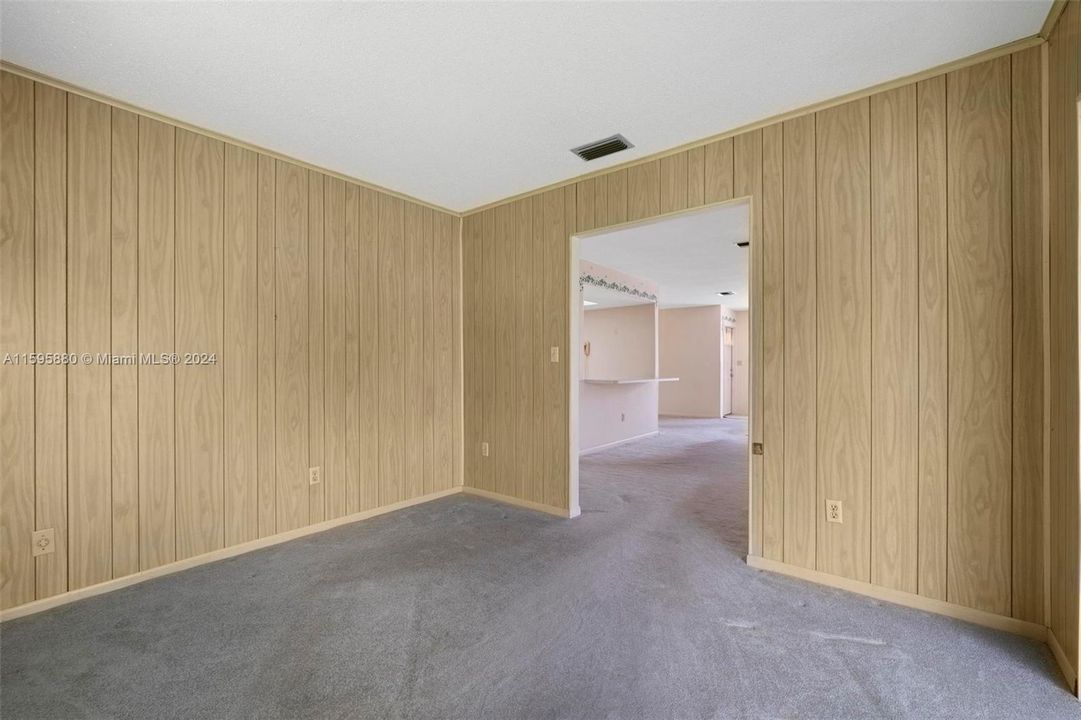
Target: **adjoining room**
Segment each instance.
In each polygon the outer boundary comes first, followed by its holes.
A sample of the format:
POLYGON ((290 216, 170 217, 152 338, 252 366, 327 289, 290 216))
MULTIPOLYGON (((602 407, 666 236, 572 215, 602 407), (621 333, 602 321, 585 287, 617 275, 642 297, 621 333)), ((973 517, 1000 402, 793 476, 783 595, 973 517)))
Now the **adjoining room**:
POLYGON ((1081 204, 1081 0, 740 2, 100 2, 3 0, 0 4, 0 716, 5 720, 92 718, 682 719, 687 718, 1081 718, 1081 419, 1079 208, 1081 204))

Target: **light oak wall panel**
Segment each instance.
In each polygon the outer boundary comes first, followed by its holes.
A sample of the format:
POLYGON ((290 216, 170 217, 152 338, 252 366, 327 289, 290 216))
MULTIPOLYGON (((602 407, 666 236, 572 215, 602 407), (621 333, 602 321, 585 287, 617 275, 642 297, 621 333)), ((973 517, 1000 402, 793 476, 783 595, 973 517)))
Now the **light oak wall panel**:
POLYGON ((266 537, 276 533, 276 500, 275 407, 276 299, 275 295, 276 273, 275 225, 276 189, 276 160, 261 154, 258 158, 257 179, 257 305, 258 309, 257 434, 258 519, 258 537, 266 537))
MULTIPOLYGON (((1036 417, 1044 374, 1037 350, 1046 339, 1032 307, 1041 286, 1033 244, 1018 246, 1019 233, 1037 231, 1035 176, 1041 172, 1034 106, 1038 77, 1027 55, 985 63, 662 157, 647 160, 466 215, 463 221, 465 278, 463 321, 477 332, 465 334, 465 415, 472 439, 464 445, 467 486, 497 490, 493 457, 481 458, 479 443, 505 427, 533 442, 516 444, 511 490, 515 497, 567 509, 566 331, 569 315, 566 260, 571 234, 749 195, 753 201, 751 271, 755 280, 755 440, 764 442, 764 455, 752 462, 751 552, 792 564, 1018 617, 1035 617, 1042 579, 1027 559, 1044 557, 1032 544, 1033 528, 1042 526, 1033 500, 1044 475, 1032 451, 1045 437, 1036 417), (510 327, 499 306, 507 277, 515 277, 511 306, 531 307, 533 404, 519 385, 510 396, 498 395, 498 327, 510 327), (529 267, 517 235, 512 253, 502 246, 523 201, 532 201, 529 267), (826 498, 844 503, 844 523, 825 523, 826 498), (977 418, 964 409, 988 402, 989 416, 977 418), (549 362, 550 347, 560 345, 564 363, 549 362), (1018 343, 1033 349, 1015 362, 1018 343), (976 368, 977 348, 988 362, 976 368)), ((1059 265, 1072 268, 1072 248, 1063 248, 1059 265)), ((515 311, 516 332, 527 320, 515 311)))
POLYGON ((817 216, 817 323, 818 327, 817 414, 818 508, 824 508, 828 499, 843 502, 843 523, 827 523, 824 512, 818 513, 817 570, 866 582, 870 580, 871 368, 871 290, 869 100, 859 100, 816 114, 817 216))
POLYGON ((1011 120, 1010 59, 1005 57, 947 75, 948 216, 949 401, 948 559, 947 600, 1004 615, 1010 614, 1012 561, 1010 544, 1012 399, 1011 256, 1011 120))
POLYGON ((783 196, 784 372, 783 521, 783 562, 812 569, 816 567, 816 523, 820 513, 817 495, 816 394, 817 340, 816 210, 815 149, 815 117, 809 115, 783 123, 783 196))
POLYGON ((225 458, 223 378, 220 361, 224 347, 224 238, 224 144, 184 130, 176 131, 176 346, 182 358, 176 368, 176 552, 178 560, 209 552, 224 546, 224 470, 225 458), (204 362, 203 354, 214 356, 214 362, 204 362))
POLYGON ((1049 242, 1048 246, 1049 290, 1048 294, 1050 391, 1048 398, 1050 426, 1048 475, 1050 552, 1049 615, 1048 624, 1076 675, 1081 665, 1079 642, 1079 570, 1081 566, 1078 531, 1080 504, 1079 496, 1078 351, 1078 112, 1077 99, 1081 92, 1081 74, 1077 65, 1081 46, 1081 6, 1068 2, 1049 38, 1047 53, 1049 163, 1049 242))
POLYGON ((1033 48, 1011 56, 1012 112, 1012 201, 1013 277, 1012 318, 1013 368, 1012 427, 1013 431, 1012 484, 1012 612, 1014 617, 1037 623, 1044 622, 1044 559, 1043 539, 1046 520, 1043 507, 1044 487, 1043 419, 1045 403, 1043 376, 1028 369, 1043 366, 1045 359, 1043 336, 1043 213, 1042 164, 1040 152, 1042 131, 1041 48, 1033 48))
POLYGON ((948 391, 947 214, 946 77, 939 76, 917 84, 919 285, 918 297, 919 361, 918 556, 918 594, 938 600, 946 600, 947 566, 947 493, 948 459, 947 395, 948 391))
POLYGON ((257 425, 258 357, 257 206, 258 158, 254 152, 226 144, 225 150, 224 203, 224 350, 222 359, 224 390, 224 427, 226 442, 224 486, 224 543, 228 546, 256 539, 258 534, 257 425))
POLYGON ((4 72, 0 74, 3 161, 0 165, 0 293, 0 350, 17 354, 77 352, 93 356, 74 365, 5 365, 1 368, 3 460, 0 476, 0 606, 5 609, 396 500, 411 499, 461 484, 461 259, 458 221, 452 216, 194 132, 4 72), (35 528, 55 531, 56 551, 33 558, 30 537, 35 528), (406 438, 405 364, 419 382, 409 384, 412 436, 406 438), (410 274, 406 276, 405 214, 419 221, 410 227, 410 274), (309 484, 308 468, 323 467, 323 483, 309 484), (380 447, 393 480, 384 483, 380 447), (414 472, 402 475, 407 457, 414 472))
POLYGON ((871 520, 871 583, 916 594, 917 590, 918 520, 918 428, 919 370, 918 313, 914 310, 919 289, 918 268, 917 139, 916 86, 910 85, 870 97, 871 243, 872 396, 871 520))
MULTIPOLYGON (((70 353, 97 355, 110 347, 111 145, 111 107, 98 102, 72 95, 68 101, 68 344, 70 353)), ((78 589, 112 578, 111 420, 111 388, 109 364, 95 361, 69 367, 68 394, 69 589, 78 589)))
POLYGON ((784 232, 784 134, 782 125, 774 125, 763 130, 762 145, 761 239, 762 273, 762 298, 760 309, 762 316, 762 355, 758 370, 761 374, 762 403, 760 412, 762 423, 762 441, 769 450, 762 458, 761 522, 762 530, 762 556, 776 560, 783 560, 784 534, 784 455, 785 439, 784 416, 785 387, 784 368, 785 337, 784 232))
POLYGON ((346 359, 345 220, 346 187, 343 180, 327 177, 326 181, 324 203, 324 251, 325 293, 324 298, 325 328, 324 333, 325 385, 325 449, 323 471, 324 493, 327 519, 339 518, 347 513, 346 433, 346 359))
MULTIPOLYGON (((139 237, 139 352, 155 355, 174 352, 175 279, 175 130, 171 125, 140 117, 139 136, 139 204, 138 215, 139 237)), ((145 570, 175 561, 175 365, 140 362, 138 367, 139 453, 139 527, 140 569, 145 570)))
MULTIPOLYGON (((0 151, 4 155, 0 168, 0 301, 4 310, 0 320, 0 353, 31 353, 34 349, 35 197, 35 84, 25 79, 5 74, 0 79, 0 151)), ((7 608, 30 601, 35 597, 35 563, 32 555, 31 534, 35 528, 35 415, 34 370, 29 364, 6 364, 0 365, 0 394, 4 398, 0 411, 0 461, 3 467, 0 481, 0 607, 7 608)))
MULTIPOLYGON (((67 95, 62 91, 35 83, 34 256, 34 339, 36 352, 63 353, 67 349, 66 328, 67 306, 66 178, 67 95)), ((66 367, 62 365, 36 367, 34 372, 35 406, 34 442, 36 459, 34 485, 36 508, 35 529, 53 528, 55 532, 55 551, 35 558, 36 597, 43 598, 67 591, 67 460, 66 367)), ((134 547, 138 550, 138 513, 136 508, 136 536, 134 547)), ((135 228, 134 242, 139 242, 135 228)), ((138 482, 138 465, 134 479, 138 482)), ((136 459, 138 463, 136 430, 136 459)))
MULTIPOLYGON (((111 208, 111 351, 114 356, 129 358, 138 353, 138 115, 112 108, 111 208)), ((126 575, 139 571, 138 514, 139 493, 138 462, 138 369, 136 364, 125 361, 111 367, 112 517, 112 560, 114 577, 126 575)))

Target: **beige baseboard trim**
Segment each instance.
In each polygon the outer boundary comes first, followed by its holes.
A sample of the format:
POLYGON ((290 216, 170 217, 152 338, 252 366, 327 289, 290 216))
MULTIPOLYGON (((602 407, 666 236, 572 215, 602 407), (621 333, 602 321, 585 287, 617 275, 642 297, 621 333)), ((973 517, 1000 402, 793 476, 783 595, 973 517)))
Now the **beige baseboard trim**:
POLYGON ((583 456, 599 452, 632 442, 651 437, 661 434, 658 429, 653 431, 630 437, 595 446, 579 452, 579 456, 583 456))
POLYGON ((757 556, 748 555, 746 559, 748 565, 754 568, 774 572, 871 597, 880 600, 949 617, 1046 642, 1048 629, 1042 625, 938 600, 804 568, 757 556))
POLYGON ((116 590, 156 578, 243 554, 381 515, 462 492, 460 485, 448 489, 322 522, 221 549, 75 590, 67 592, 0 611, 0 622, 6 621, 44 611, 62 605, 116 590))
POLYGON ((1054 633, 1049 627, 1047 630, 1047 642, 1066 680, 1071 692, 1077 697, 1079 693, 1078 674, 1070 662, 1066 654, 1054 633))
POLYGON ((529 501, 490 491, 466 486, 461 489, 465 494, 479 497, 557 516, 563 518, 573 518, 580 514, 580 508, 570 511, 550 505, 529 501))

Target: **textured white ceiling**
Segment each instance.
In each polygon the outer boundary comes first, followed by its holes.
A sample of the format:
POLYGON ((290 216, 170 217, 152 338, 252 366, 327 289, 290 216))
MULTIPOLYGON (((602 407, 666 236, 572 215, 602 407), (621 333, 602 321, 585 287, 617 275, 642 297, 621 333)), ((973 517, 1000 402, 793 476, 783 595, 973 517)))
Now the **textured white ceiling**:
POLYGON ((459 211, 716 133, 978 52, 1037 32, 1052 0, 988 2, 438 3, 225 3, 0 2, 0 56, 9 61, 148 109, 459 211), (636 148, 586 165, 567 149, 621 131, 636 148))
MULTIPOLYGON (((722 304, 733 309, 746 309, 749 305, 748 271, 749 249, 738 247, 736 243, 749 240, 750 228, 749 203, 739 202, 582 237, 580 242, 579 258, 655 282, 658 286, 658 306, 664 308, 722 304), (723 290, 732 290, 733 296, 720 297, 716 293, 723 290)), ((586 294, 585 298, 608 305, 603 297, 586 294)))

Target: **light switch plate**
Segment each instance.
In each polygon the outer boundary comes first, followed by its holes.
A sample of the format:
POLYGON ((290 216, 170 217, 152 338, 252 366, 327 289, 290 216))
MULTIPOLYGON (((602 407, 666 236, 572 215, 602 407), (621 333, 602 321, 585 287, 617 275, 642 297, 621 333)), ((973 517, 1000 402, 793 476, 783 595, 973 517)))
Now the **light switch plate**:
POLYGON ((481 442, 481 454, 484 458, 489 456, 489 442, 481 442))
POLYGON ((39 556, 53 553, 55 550, 55 531, 52 527, 47 529, 40 530, 32 532, 32 556, 39 556))
POLYGON ((554 363, 559 363, 559 346, 552 346, 550 349, 550 361, 554 363))
POLYGON ((318 485, 321 481, 321 467, 317 466, 309 469, 309 485, 318 485))

